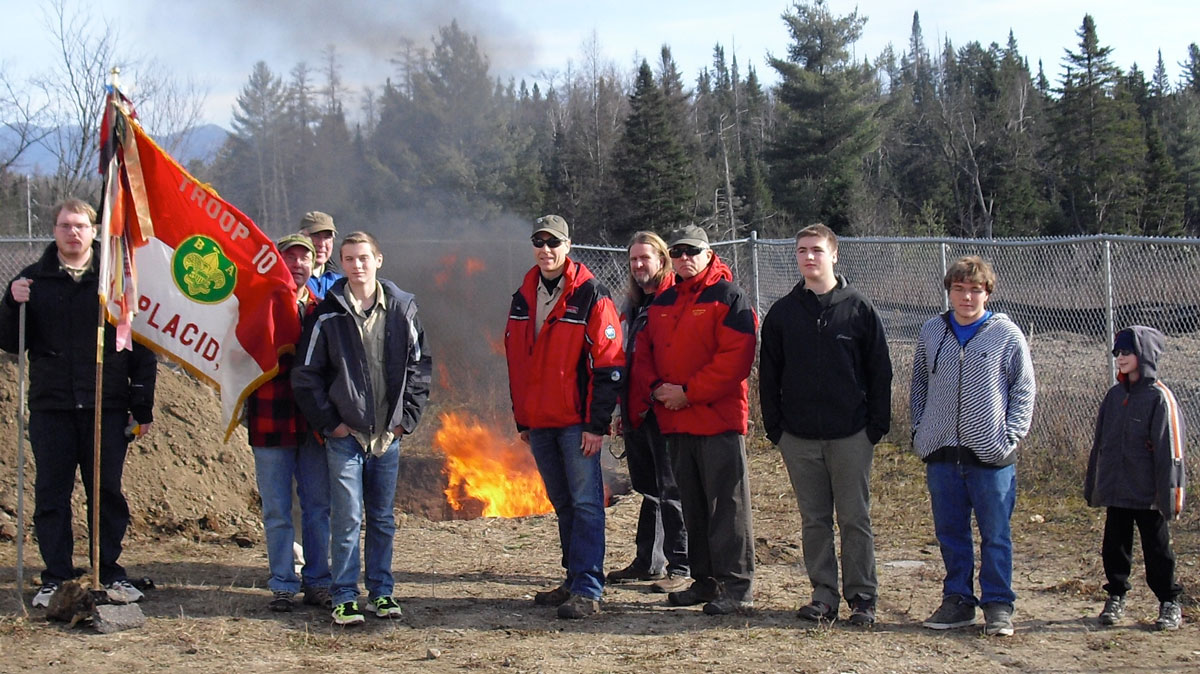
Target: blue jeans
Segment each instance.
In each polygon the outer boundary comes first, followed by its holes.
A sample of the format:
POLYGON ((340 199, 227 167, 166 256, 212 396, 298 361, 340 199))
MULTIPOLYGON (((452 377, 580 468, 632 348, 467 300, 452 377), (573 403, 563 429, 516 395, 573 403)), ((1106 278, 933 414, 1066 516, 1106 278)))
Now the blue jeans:
POLYGON ((557 516, 562 554, 562 566, 568 571, 563 585, 572 593, 598 601, 601 597, 604 583, 603 566, 605 543, 604 489, 599 454, 585 458, 582 453, 582 425, 551 429, 530 429, 529 436, 531 450, 557 516))
POLYGON ((292 517, 292 484, 295 479, 302 514, 301 535, 305 553, 305 564, 301 573, 304 587, 328 587, 331 582, 329 561, 330 519, 330 496, 328 470, 324 447, 310 440, 297 447, 253 447, 256 477, 261 500, 270 574, 268 586, 272 591, 298 592, 302 581, 295 575, 293 542, 295 538, 292 517))
POLYGON ((942 596, 959 596, 973 603, 984 604, 999 603, 1012 605, 1016 597, 1012 589, 1012 548, 1010 522, 1016 499, 1016 465, 999 468, 951 462, 934 462, 926 464, 927 482, 930 493, 936 535, 946 569, 942 596), (981 567, 979 576, 980 596, 976 599, 973 589, 974 556, 971 523, 973 510, 981 539, 980 547, 981 567))
POLYGON ((399 465, 399 439, 394 440, 384 454, 377 457, 365 453, 358 441, 352 435, 344 438, 326 438, 326 445, 331 497, 331 562, 333 579, 330 590, 335 605, 356 600, 359 594, 359 538, 365 515, 366 529, 363 556, 366 588, 370 599, 392 595, 394 584, 391 569, 395 523, 393 506, 399 465))

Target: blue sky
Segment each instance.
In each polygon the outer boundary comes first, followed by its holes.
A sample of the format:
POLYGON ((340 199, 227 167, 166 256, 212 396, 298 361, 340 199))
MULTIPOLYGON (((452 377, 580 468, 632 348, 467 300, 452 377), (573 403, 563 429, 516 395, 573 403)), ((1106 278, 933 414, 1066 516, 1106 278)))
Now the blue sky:
MULTIPOLYGON (((181 78, 191 78, 208 89, 205 119, 228 127, 232 104, 255 62, 264 59, 275 72, 285 74, 300 60, 317 70, 322 48, 335 43, 343 62, 343 78, 356 92, 364 85, 378 85, 395 70, 388 61, 402 36, 424 45, 439 27, 456 17, 462 28, 478 36, 497 76, 533 80, 585 63, 584 46, 594 36, 603 58, 630 72, 642 56, 653 60, 663 42, 670 45, 688 83, 711 60, 712 48, 718 42, 744 66, 751 63, 764 81, 774 81, 765 55, 784 55, 789 37, 780 16, 792 3, 781 0, 693 0, 558 2, 550 0, 343 0, 337 3, 317 0, 181 0, 177 2, 93 0, 90 11, 96 20, 107 19, 119 30, 125 51, 159 60, 181 78)), ((1135 4, 1114 1, 1030 0, 828 0, 835 15, 857 10, 869 18, 856 53, 874 58, 889 42, 900 52, 906 49, 914 10, 919 12, 927 46, 936 51, 947 37, 957 46, 973 40, 1004 43, 1011 28, 1034 68, 1040 57, 1052 82, 1058 80, 1064 48, 1076 48, 1076 32, 1086 12, 1095 16, 1101 43, 1114 48, 1113 59, 1123 70, 1136 61, 1143 70, 1151 71, 1161 48, 1172 82, 1177 81, 1188 43, 1200 41, 1200 1, 1150 0, 1135 4)), ((53 57, 39 3, 5 0, 5 20, 0 29, 0 60, 11 78, 40 72, 53 57)))

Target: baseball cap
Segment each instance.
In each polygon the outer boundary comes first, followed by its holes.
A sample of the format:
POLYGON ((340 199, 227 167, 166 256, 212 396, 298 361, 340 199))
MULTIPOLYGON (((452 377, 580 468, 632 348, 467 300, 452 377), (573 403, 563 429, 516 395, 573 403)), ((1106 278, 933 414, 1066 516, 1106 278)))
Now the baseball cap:
POLYGON ((569 240, 569 230, 567 222, 561 216, 555 215, 547 215, 537 219, 534 224, 533 234, 535 235, 540 232, 547 232, 560 239, 569 240))
POLYGON ((327 231, 331 231, 336 235, 337 231, 332 217, 324 212, 316 211, 308 211, 302 218, 300 224, 300 233, 306 235, 311 235, 318 232, 327 231))
POLYGON ((307 235, 300 234, 290 234, 280 238, 276 241, 276 245, 280 252, 282 252, 291 247, 296 246, 301 246, 305 248, 315 256, 316 254, 315 247, 307 235))
POLYGON ((669 249, 679 245, 688 245, 700 248, 710 248, 707 235, 705 231, 699 227, 694 225, 690 225, 674 231, 670 235, 669 249))

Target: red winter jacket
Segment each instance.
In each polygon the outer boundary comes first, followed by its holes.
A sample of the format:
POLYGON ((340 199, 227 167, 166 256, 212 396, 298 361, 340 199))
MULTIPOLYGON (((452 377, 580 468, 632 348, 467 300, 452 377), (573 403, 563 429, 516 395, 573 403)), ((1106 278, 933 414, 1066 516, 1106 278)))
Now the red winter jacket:
POLYGON ((630 415, 637 424, 651 403, 661 432, 709 436, 731 431, 746 434, 748 429, 748 378, 755 358, 757 318, 744 291, 732 282, 732 272, 714 253, 710 265, 702 272, 657 295, 650 307, 647 324, 637 337, 634 368, 639 388, 630 392, 630 415), (673 411, 651 399, 652 390, 664 383, 680 384, 685 387, 688 403, 685 408, 673 411))
POLYGON ((676 279, 674 273, 667 273, 650 298, 641 305, 635 306, 631 299, 627 299, 622 310, 621 320, 624 333, 627 366, 626 387, 622 392, 621 407, 623 431, 639 428, 650 408, 649 399, 646 395, 655 379, 653 372, 643 372, 635 367, 637 338, 646 326, 651 303, 667 290, 675 285, 676 279), (643 398, 642 402, 631 404, 631 395, 637 395, 643 398))
MULTIPOLYGON (((245 409, 249 443, 253 447, 297 447, 311 435, 307 421, 295 401, 289 376, 295 361, 294 347, 280 355, 277 375, 257 388, 246 400, 245 409)), ((305 316, 311 314, 322 297, 310 291, 303 310, 305 316)))
POLYGON ((534 428, 561 428, 582 423, 587 432, 606 435, 622 382, 625 362, 619 317, 608 291, 583 264, 568 259, 562 278, 563 292, 535 339, 534 328, 537 284, 541 282, 539 268, 535 266, 526 274, 521 288, 513 295, 505 336, 505 344, 514 417, 519 430, 534 428))

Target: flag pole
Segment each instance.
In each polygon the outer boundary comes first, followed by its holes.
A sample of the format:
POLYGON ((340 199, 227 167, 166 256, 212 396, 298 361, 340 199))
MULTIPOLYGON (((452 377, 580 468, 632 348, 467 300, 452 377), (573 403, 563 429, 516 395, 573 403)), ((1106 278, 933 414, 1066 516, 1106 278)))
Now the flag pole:
MULTIPOLYGON (((91 530, 92 591, 98 592, 103 590, 100 580, 100 524, 101 446, 103 406, 103 364, 107 293, 107 288, 100 288, 98 295, 98 316, 96 346, 96 375, 94 405, 91 530)), ((108 248, 107 232, 102 232, 101 237, 101 261, 93 260, 94 265, 102 264, 108 248)), ((110 73, 110 84, 115 92, 118 86, 119 68, 113 67, 110 73)), ((105 185, 114 178, 110 173, 105 175, 105 185)), ((106 97, 105 106, 111 105, 111 98, 106 97)))
POLYGON ((26 314, 27 301, 19 304, 18 368, 19 372, 19 389, 17 476, 17 514, 16 551, 17 555, 16 568, 16 592, 19 604, 25 616, 29 613, 22 595, 24 585, 24 562, 23 543, 25 535, 24 516, 24 460, 26 397, 26 356, 25 352, 26 314))

